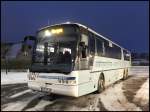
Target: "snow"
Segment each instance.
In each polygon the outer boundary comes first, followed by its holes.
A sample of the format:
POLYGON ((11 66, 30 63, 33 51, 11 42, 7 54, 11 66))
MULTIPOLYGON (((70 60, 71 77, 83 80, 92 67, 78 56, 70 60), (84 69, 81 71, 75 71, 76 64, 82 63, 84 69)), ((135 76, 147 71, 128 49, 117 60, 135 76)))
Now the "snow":
POLYGON ((139 74, 140 73, 144 73, 145 74, 146 72, 146 75, 149 71, 149 66, 132 66, 130 72, 131 74, 135 74, 135 73, 139 74))
POLYGON ((29 90, 25 90, 15 94, 9 97, 11 98, 15 98, 20 96, 29 92, 31 92, 31 90, 27 89, 29 90))
POLYGON ((1 85, 6 84, 10 84, 23 83, 27 83, 27 74, 29 73, 25 72, 8 72, 6 75, 6 72, 1 72, 1 85))
POLYGON ((100 93, 100 98, 101 102, 105 105, 103 106, 110 111, 124 111, 128 110, 129 111, 140 111, 141 109, 134 104, 129 102, 126 98, 123 93, 122 87, 122 83, 115 85, 115 87, 112 87, 108 89, 101 94, 100 93))
POLYGON ((37 111, 35 110, 41 111, 45 108, 44 107, 50 104, 52 104, 52 102, 43 100, 41 100, 35 107, 25 110, 28 111, 37 111))
POLYGON ((133 75, 139 77, 143 77, 148 76, 149 78, 149 66, 132 66, 129 72, 129 75, 133 75))
POLYGON ((4 107, 7 107, 2 110, 4 111, 19 111, 23 110, 23 108, 27 106, 32 100, 37 99, 38 96, 36 94, 35 96, 27 98, 22 101, 19 101, 11 103, 5 104, 4 107))
POLYGON ((141 87, 136 94, 134 98, 135 103, 136 102, 140 102, 142 106, 143 105, 150 103, 149 102, 149 79, 147 79, 147 80, 141 87))
POLYGON ((25 107, 27 103, 20 101, 18 101, 18 102, 6 104, 5 106, 7 107, 2 110, 4 111, 11 111, 9 110, 14 111, 20 111, 25 107), (17 107, 17 108, 16 109, 16 107, 17 107))

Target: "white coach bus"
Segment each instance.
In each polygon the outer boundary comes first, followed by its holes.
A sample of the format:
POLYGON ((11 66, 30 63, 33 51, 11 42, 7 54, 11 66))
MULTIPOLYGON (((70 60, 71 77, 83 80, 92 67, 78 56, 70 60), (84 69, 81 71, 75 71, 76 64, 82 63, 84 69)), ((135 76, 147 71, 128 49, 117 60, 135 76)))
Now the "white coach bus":
POLYGON ((105 87, 113 83, 118 80, 122 79, 126 79, 131 66, 131 56, 130 52, 107 38, 97 33, 91 29, 83 25, 76 23, 64 23, 62 24, 58 24, 46 27, 43 28, 37 31, 36 35, 36 39, 35 46, 33 52, 33 58, 32 64, 29 70, 28 77, 28 87, 33 90, 37 90, 38 91, 65 95, 77 97, 96 91, 99 93, 104 90, 105 87))

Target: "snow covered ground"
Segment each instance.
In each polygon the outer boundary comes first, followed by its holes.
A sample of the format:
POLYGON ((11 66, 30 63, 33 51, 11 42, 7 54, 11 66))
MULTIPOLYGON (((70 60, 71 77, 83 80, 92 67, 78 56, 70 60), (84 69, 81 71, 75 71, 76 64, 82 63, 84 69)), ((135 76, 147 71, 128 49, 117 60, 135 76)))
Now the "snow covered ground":
POLYGON ((8 72, 6 75, 6 72, 1 72, 1 85, 8 84, 22 83, 27 83, 27 72, 8 72))
POLYGON ((148 75, 149 71, 149 66, 132 66, 129 72, 130 75, 137 75, 135 76, 139 75, 142 76, 140 75, 146 76, 144 75, 148 75), (141 75, 141 73, 142 73, 142 74, 141 75))
POLYGON ((148 103, 149 101, 149 97, 146 96, 149 96, 149 79, 147 79, 147 80, 141 87, 137 92, 134 98, 135 103, 136 102, 139 102, 140 100, 141 105, 144 105, 148 103))

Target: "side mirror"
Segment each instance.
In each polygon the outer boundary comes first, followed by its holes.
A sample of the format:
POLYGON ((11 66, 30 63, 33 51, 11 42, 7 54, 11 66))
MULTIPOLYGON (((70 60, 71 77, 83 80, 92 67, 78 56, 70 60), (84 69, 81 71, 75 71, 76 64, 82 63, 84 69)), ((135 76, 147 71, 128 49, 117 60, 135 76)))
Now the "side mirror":
POLYGON ((34 42, 35 44, 36 40, 36 37, 34 36, 26 36, 23 38, 22 45, 22 50, 25 54, 26 53, 27 45, 27 41, 30 40, 34 42))
POLYGON ((25 36, 24 38, 24 42, 28 41, 26 40, 31 40, 35 41, 36 39, 36 37, 34 36, 25 36))

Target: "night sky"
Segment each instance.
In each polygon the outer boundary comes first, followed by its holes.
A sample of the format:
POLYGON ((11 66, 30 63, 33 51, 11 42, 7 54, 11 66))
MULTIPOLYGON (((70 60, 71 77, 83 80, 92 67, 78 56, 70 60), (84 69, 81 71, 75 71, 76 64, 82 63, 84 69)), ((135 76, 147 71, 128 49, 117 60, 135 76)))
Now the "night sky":
POLYGON ((98 1, 84 2, 79 1, 73 2, 60 2, 62 1, 54 2, 36 2, 18 2, 20 1, 12 2, 8 1, 6 2, 1 2, 1 41, 11 42, 15 42, 20 41, 27 35, 35 35, 35 32, 40 28, 48 25, 48 19, 49 21, 49 25, 60 23, 68 21, 81 23, 91 28, 97 32, 117 43, 125 48, 132 51, 139 52, 148 52, 149 48, 149 1, 135 1, 129 2, 131 1, 117 2, 112 1, 102 2, 98 1))

